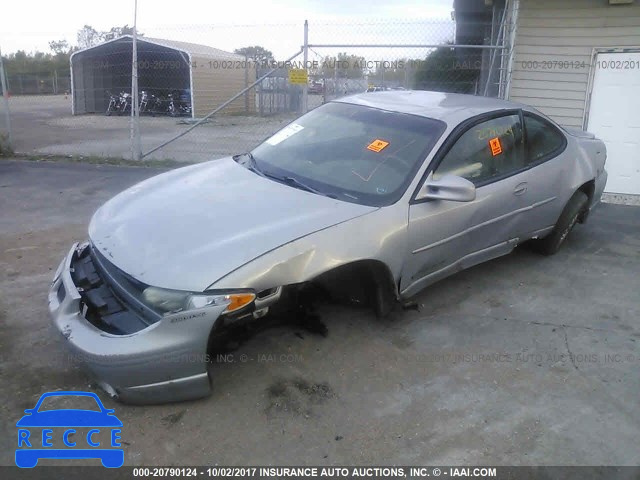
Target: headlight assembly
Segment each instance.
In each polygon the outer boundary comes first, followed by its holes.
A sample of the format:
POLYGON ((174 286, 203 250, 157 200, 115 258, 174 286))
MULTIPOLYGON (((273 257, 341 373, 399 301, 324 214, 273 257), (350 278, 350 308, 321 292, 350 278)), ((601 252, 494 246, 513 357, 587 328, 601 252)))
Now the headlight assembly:
POLYGON ((213 293, 195 293, 175 290, 171 290, 154 287, 147 287, 142 294, 142 300, 150 307, 163 314, 181 311, 187 311, 212 306, 218 306, 222 305, 226 306, 223 314, 236 311, 252 303, 255 299, 255 293, 245 291, 213 293))

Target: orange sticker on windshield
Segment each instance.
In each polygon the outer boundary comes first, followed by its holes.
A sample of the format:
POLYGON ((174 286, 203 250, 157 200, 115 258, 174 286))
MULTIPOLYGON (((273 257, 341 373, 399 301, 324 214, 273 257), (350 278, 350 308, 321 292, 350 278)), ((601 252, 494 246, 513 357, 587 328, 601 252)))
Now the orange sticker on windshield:
POLYGON ((492 155, 495 156, 501 154, 503 150, 500 141, 498 137, 496 137, 489 140, 489 145, 491 149, 492 155))
POLYGON ((380 139, 375 139, 374 141, 370 143, 367 147, 367 149, 375 152, 379 152, 385 148, 389 145, 389 144, 390 143, 380 139))

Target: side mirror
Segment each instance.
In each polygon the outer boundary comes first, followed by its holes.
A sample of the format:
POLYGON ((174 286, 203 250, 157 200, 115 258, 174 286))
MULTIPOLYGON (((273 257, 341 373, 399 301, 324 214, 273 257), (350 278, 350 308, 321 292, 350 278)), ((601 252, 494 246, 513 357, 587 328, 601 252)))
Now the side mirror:
POLYGON ((416 200, 431 199, 444 200, 462 202, 469 202, 475 200, 476 196, 476 192, 475 185, 468 180, 458 176, 452 175, 444 175, 440 180, 427 179, 416 196, 416 200))

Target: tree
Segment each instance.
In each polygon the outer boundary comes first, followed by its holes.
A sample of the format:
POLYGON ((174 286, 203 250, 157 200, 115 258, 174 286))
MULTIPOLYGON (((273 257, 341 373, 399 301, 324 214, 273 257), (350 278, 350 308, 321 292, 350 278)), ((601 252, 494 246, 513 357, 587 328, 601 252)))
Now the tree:
POLYGON ((446 46, 432 51, 423 61, 413 62, 412 67, 415 72, 414 81, 414 88, 422 90, 431 90, 458 93, 473 93, 475 85, 480 75, 480 65, 473 53, 469 53, 462 49, 458 49, 446 46))
POLYGON ((375 85, 396 86, 400 86, 407 87, 413 83, 413 77, 416 66, 422 63, 422 60, 409 59, 405 57, 395 60, 380 60, 375 63, 375 69, 370 69, 368 73, 369 84, 375 85))
MULTIPOLYGON (((98 31, 90 25, 86 25, 77 32, 78 49, 82 49, 91 47, 100 43, 118 38, 124 35, 133 35, 133 27, 129 27, 127 24, 122 27, 113 27, 107 31, 98 31)), ((138 36, 143 36, 144 34, 137 32, 138 36)), ((50 42, 50 47, 53 42, 50 42)))
POLYGON ((268 62, 274 59, 273 53, 270 51, 260 46, 249 46, 233 50, 234 53, 245 56, 250 59, 257 63, 263 63, 268 62))
MULTIPOLYGON (((118 38, 124 35, 133 35, 133 27, 129 27, 127 23, 124 27, 113 27, 108 31, 101 33, 103 41, 108 41, 113 39, 118 38)), ((137 36, 143 36, 143 33, 137 32, 137 36)))
POLYGON ((366 64, 364 57, 358 56, 344 52, 342 53, 338 53, 337 57, 329 56, 324 58, 320 65, 320 74, 324 77, 351 78, 352 79, 363 77, 366 64))
POLYGON ((60 40, 58 41, 50 41, 49 44, 50 49, 54 52, 55 55, 63 55, 68 54, 71 50, 69 43, 65 40, 60 40))
POLYGON ((89 48, 102 42, 102 33, 98 31, 91 26, 86 25, 78 31, 77 36, 78 47, 81 49, 89 48))
POLYGON ((40 86, 43 82, 49 82, 50 87, 52 78, 68 77, 71 53, 79 49, 91 47, 104 41, 114 39, 124 35, 131 34, 133 29, 127 25, 120 27, 113 27, 107 31, 99 31, 89 25, 85 25, 77 33, 78 46, 72 46, 66 39, 53 40, 48 43, 50 50, 54 53, 16 51, 3 57, 6 73, 15 89, 23 93, 38 93, 43 91, 40 86), (36 86, 35 81, 40 81, 36 86))

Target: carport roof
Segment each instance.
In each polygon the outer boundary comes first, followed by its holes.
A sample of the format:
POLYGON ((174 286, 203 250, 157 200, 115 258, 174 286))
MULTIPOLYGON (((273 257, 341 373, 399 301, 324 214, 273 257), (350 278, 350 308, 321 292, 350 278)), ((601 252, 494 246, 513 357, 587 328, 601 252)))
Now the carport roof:
MULTIPOLYGON (((244 56, 222 50, 209 46, 173 40, 153 38, 144 36, 138 38, 138 42, 144 42, 180 51, 189 55, 194 56, 214 59, 245 60, 244 56)), ((133 40, 131 35, 124 35, 115 39, 75 52, 72 56, 80 53, 99 48, 105 45, 117 42, 122 42, 123 39, 133 40)))

